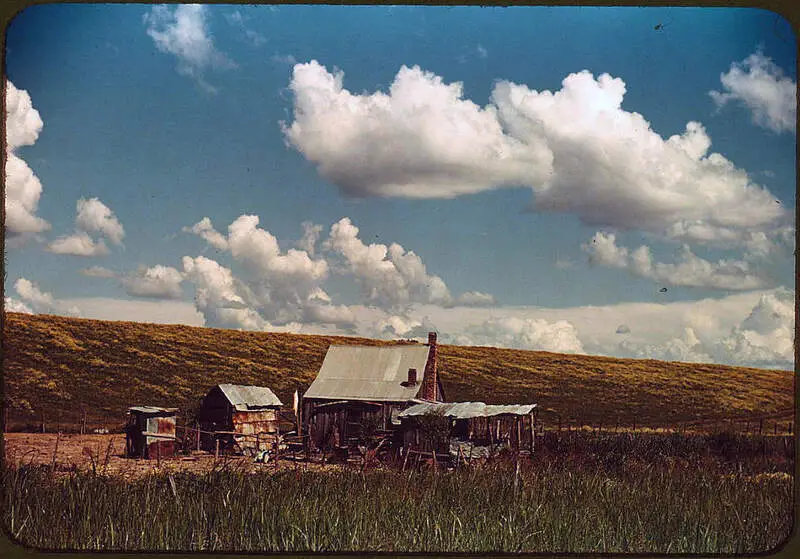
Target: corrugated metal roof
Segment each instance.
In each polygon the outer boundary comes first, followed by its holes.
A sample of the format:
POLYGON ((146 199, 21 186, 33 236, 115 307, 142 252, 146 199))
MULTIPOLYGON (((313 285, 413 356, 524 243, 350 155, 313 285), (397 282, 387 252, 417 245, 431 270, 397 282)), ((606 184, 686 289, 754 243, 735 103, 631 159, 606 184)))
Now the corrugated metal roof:
POLYGON ((422 382, 430 348, 426 345, 414 345, 379 347, 361 346, 339 346, 330 346, 318 375, 305 394, 303 398, 312 398, 346 400, 396 401, 408 401, 416 397, 422 382), (417 369, 417 384, 412 386, 402 386, 408 379, 408 371, 411 367, 417 369))
POLYGON ((228 384, 220 384, 219 387, 225 396, 237 411, 245 411, 259 408, 277 406, 282 406, 282 402, 277 397, 270 389, 266 387, 228 384))
POLYGON ((468 419, 478 417, 487 417, 501 415, 527 415, 537 406, 536 404, 516 405, 488 405, 482 402, 460 402, 456 403, 420 403, 410 407, 398 414, 399 418, 424 415, 430 413, 438 413, 448 417, 459 419, 468 419))
POLYGON ((135 412, 147 414, 169 414, 177 412, 177 408, 167 408, 151 406, 133 406, 128 409, 128 412, 135 412))

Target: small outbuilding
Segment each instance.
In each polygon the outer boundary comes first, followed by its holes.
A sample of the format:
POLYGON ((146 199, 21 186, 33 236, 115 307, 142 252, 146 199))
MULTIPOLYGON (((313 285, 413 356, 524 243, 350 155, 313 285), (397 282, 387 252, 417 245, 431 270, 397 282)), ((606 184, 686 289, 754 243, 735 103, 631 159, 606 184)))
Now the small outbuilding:
POLYGON ((282 403, 274 393, 267 387, 247 385, 221 384, 211 389, 203 399, 197 415, 198 424, 202 434, 201 445, 203 449, 211 451, 239 452, 250 454, 270 448, 277 440, 279 433, 279 411, 282 403))
POLYGON ((135 406, 128 409, 128 419, 125 430, 126 434, 126 456, 149 459, 169 457, 175 454, 176 446, 176 418, 177 408, 167 408, 148 406, 135 406))
POLYGON ((460 452, 474 456, 485 456, 503 447, 515 452, 524 451, 534 452, 537 404, 513 405, 491 405, 479 402, 436 403, 420 402, 399 413, 404 451, 434 451, 454 455, 460 452))

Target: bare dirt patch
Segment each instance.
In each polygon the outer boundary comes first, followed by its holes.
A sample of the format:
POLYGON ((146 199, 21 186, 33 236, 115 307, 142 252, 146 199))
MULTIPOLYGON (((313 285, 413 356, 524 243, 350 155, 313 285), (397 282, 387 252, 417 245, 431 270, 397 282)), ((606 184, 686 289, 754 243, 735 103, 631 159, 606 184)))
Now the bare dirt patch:
POLYGON ((257 463, 252 458, 240 456, 221 456, 217 458, 212 454, 204 452, 194 452, 188 455, 179 455, 161 460, 130 458, 124 456, 125 434, 94 434, 86 435, 72 434, 4 433, 5 462, 10 465, 55 465, 55 472, 65 474, 76 470, 89 471, 132 479, 151 473, 185 472, 204 473, 223 467, 247 472, 276 471, 283 469, 299 469, 330 470, 339 467, 333 464, 309 463, 287 459, 265 464, 257 463))

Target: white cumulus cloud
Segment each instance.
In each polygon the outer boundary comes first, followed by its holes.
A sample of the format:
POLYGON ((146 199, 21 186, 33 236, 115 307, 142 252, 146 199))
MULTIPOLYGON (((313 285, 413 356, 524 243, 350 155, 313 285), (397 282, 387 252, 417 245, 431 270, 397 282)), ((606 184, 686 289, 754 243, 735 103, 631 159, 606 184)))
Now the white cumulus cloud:
POLYGON ((343 72, 332 74, 316 61, 295 65, 290 87, 295 96, 294 121, 283 128, 288 141, 319 167, 320 173, 340 187, 346 194, 356 196, 400 196, 420 198, 448 198, 502 186, 514 186, 544 179, 550 163, 550 155, 544 145, 537 149, 505 135, 493 106, 483 109, 462 97, 462 83, 445 84, 441 78, 418 67, 401 67, 388 93, 354 94, 343 88, 343 72))
POLYGON ((77 203, 77 208, 76 225, 79 229, 88 233, 99 233, 103 235, 116 245, 120 245, 125 234, 124 229, 122 225, 112 210, 98 199, 96 197, 87 199, 81 198, 77 203))
POLYGON ((791 217, 767 189, 753 182, 747 173, 718 153, 710 153, 711 140, 702 124, 688 121, 684 133, 665 139, 652 129, 649 122, 640 114, 621 108, 626 89, 623 79, 582 71, 566 76, 559 91, 538 91, 523 85, 501 80, 494 86, 490 103, 483 108, 464 98, 461 83, 446 84, 440 77, 416 67, 401 67, 388 92, 354 94, 343 87, 343 72, 331 73, 316 61, 295 65, 290 87, 294 94, 294 121, 282 126, 286 139, 347 195, 422 198, 446 198, 509 186, 526 186, 532 189, 537 210, 575 214, 586 224, 648 231, 684 241, 741 243, 754 231, 769 233, 789 223, 791 217))
POLYGON ((27 305, 23 302, 17 299, 10 297, 6 296, 4 299, 4 312, 11 312, 29 314, 34 314, 33 310, 27 305))
POLYGON ((6 298, 5 301, 7 306, 6 310, 13 312, 25 312, 35 314, 63 314, 75 316, 80 315, 80 311, 73 306, 69 306, 55 299, 51 293, 42 291, 36 283, 24 278, 19 278, 14 285, 16 291, 21 301, 15 300, 11 298, 6 298))
POLYGON ((81 274, 91 277, 108 278, 116 278, 118 274, 111 270, 101 266, 93 266, 80 270, 81 274))
POLYGON ((19 147, 34 145, 43 127, 43 122, 38 112, 34 107, 27 91, 18 89, 7 79, 6 84, 6 116, 5 211, 5 221, 6 231, 12 235, 35 234, 49 229, 50 225, 36 214, 43 188, 41 183, 27 164, 15 153, 19 147))
POLYGON ((228 250, 228 245, 227 238, 215 229, 209 217, 205 217, 191 227, 184 227, 182 231, 193 233, 201 237, 212 246, 218 250, 228 250))
POLYGON ((573 324, 565 320, 558 320, 554 322, 549 322, 543 319, 511 317, 506 317, 489 319, 481 324, 469 327, 462 333, 455 336, 455 340, 459 343, 466 343, 470 345, 487 345, 532 350, 538 350, 562 353, 584 353, 583 346, 578 336, 578 332, 573 324))
POLYGON ((774 291, 763 294, 747 318, 734 328, 728 336, 722 340, 718 350, 722 358, 728 357, 736 363, 762 367, 781 367, 794 362, 794 347, 795 309, 794 292, 787 289, 778 289, 774 291))
POLYGON ((102 235, 116 245, 121 245, 125 234, 123 227, 112 210, 96 198, 85 199, 80 198, 76 206, 76 231, 72 234, 59 237, 48 244, 47 250, 54 253, 86 257, 104 256, 108 254, 109 250, 103 239, 95 239, 89 233, 93 233, 102 235))
POLYGON ((207 19, 207 8, 201 5, 191 4, 182 4, 173 9, 165 5, 155 6, 144 16, 144 21, 147 26, 147 33, 151 38, 159 51, 173 55, 177 60, 177 71, 196 80, 198 84, 206 90, 213 93, 217 90, 205 80, 204 76, 207 70, 215 68, 228 68, 236 66, 227 56, 216 48, 208 28, 207 19))
POLYGON ((429 274, 420 257, 412 251, 406 251, 401 245, 394 243, 388 247, 383 244, 373 244, 367 245, 358 237, 359 229, 346 216, 331 227, 329 237, 325 243, 327 248, 343 257, 347 272, 354 277, 361 286, 364 294, 369 302, 388 308, 415 302, 422 302, 447 305, 453 301, 445 282, 438 276, 429 274))
POLYGON ((96 241, 89 235, 85 232, 79 231, 67 236, 62 236, 49 243, 47 250, 56 254, 63 254, 86 257, 92 257, 103 256, 109 254, 108 248, 102 239, 96 241))
POLYGON ((789 77, 772 60, 759 51, 752 54, 740 62, 734 62, 728 72, 720 74, 723 91, 710 91, 710 95, 719 109, 725 106, 728 102, 735 101, 749 109, 754 123, 778 133, 795 130, 796 124, 797 83, 789 77))
POLYGON ((162 299, 179 299, 182 295, 181 285, 184 279, 183 274, 178 270, 168 266, 156 265, 148 268, 143 268, 134 273, 121 277, 121 282, 128 294, 139 297, 162 299))
POLYGON ((184 276, 195 285, 195 302, 197 310, 203 315, 207 326, 232 328, 252 330, 262 330, 268 325, 254 309, 248 307, 243 298, 239 293, 240 288, 231 271, 214 260, 201 256, 194 258, 185 255, 182 260, 184 276))
POLYGON ((589 254, 589 260, 592 264, 623 269, 636 276, 653 280, 660 283, 675 286, 698 287, 729 290, 751 290, 765 287, 768 281, 746 260, 721 260, 717 262, 711 262, 696 256, 686 244, 682 246, 674 263, 654 262, 649 247, 643 245, 631 252, 625 247, 616 245, 616 234, 597 232, 589 243, 582 244, 582 249, 589 254))
POLYGON ((309 221, 304 221, 302 225, 304 233, 301 239, 297 243, 298 248, 307 252, 310 256, 314 256, 323 229, 323 225, 315 224, 309 221))

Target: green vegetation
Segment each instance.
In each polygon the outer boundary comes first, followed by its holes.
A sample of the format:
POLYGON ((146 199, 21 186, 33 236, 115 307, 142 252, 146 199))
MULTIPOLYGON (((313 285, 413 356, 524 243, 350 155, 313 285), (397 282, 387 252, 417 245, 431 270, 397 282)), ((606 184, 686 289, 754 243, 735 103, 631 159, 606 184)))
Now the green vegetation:
POLYGON ((249 474, 221 469, 205 474, 154 474, 130 483, 85 473, 73 473, 65 477, 53 477, 47 466, 4 469, 4 521, 8 531, 21 543, 42 549, 256 551, 337 551, 520 552, 524 551, 587 552, 750 553, 768 551, 781 543, 791 531, 792 480, 789 476, 732 474, 658 466, 643 466, 615 474, 599 470, 570 471, 546 462, 532 467, 525 463, 516 492, 514 468, 507 464, 448 472, 415 472, 338 470, 333 472, 280 471, 249 474))
MULTIPOLYGON (((126 407, 135 404, 175 406, 184 411, 194 409, 202 396, 215 384, 226 382, 269 386, 286 403, 296 388, 302 393, 314 380, 330 343, 379 345, 387 342, 365 339, 239 331, 6 313, 3 328, 4 376, 9 407, 8 426, 13 429, 38 427, 43 414, 48 428, 78 424, 85 409, 89 426, 101 424, 112 428, 123 423, 126 407)), ((499 403, 537 402, 542 410, 541 418, 551 425, 559 418, 565 422, 570 418, 593 424, 603 421, 608 428, 618 422, 629 427, 635 418, 638 426, 667 426, 686 421, 781 414, 793 410, 793 372, 536 352, 505 349, 441 345, 439 369, 448 400, 499 403)))

